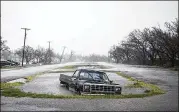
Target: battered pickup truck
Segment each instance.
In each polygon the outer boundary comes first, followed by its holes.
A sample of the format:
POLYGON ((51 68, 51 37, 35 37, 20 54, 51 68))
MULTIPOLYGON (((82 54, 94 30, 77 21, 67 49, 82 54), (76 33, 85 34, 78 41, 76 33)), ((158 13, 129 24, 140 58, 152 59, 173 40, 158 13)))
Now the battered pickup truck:
POLYGON ((64 75, 65 74, 60 74, 59 80, 60 82, 60 84, 62 84, 66 86, 66 88, 80 95, 83 94, 121 94, 122 89, 120 85, 118 84, 113 83, 113 81, 109 80, 109 79, 106 73, 104 72, 94 70, 86 69, 79 69, 75 71, 72 76, 64 75))

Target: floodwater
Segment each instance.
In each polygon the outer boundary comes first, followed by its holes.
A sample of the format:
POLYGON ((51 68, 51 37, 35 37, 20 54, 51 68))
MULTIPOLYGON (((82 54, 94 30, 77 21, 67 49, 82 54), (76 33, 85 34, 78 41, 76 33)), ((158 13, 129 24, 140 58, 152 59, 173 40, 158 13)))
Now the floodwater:
MULTIPOLYGON (((48 73, 50 74, 45 74, 38 77, 31 82, 25 84, 21 87, 19 88, 22 90, 26 92, 38 93, 45 94, 59 94, 68 95, 72 95, 73 93, 67 90, 65 87, 61 86, 59 81, 60 73, 48 73)), ((69 73, 64 73, 67 75, 72 75, 72 73, 68 72, 69 73)))
MULTIPOLYGON (((28 92, 37 93, 54 94, 69 95, 73 95, 74 93, 66 89, 63 84, 60 84, 59 77, 60 77, 60 73, 47 73, 49 74, 45 74, 38 77, 31 82, 30 82, 26 84, 21 87, 20 87, 23 91, 28 92)), ((132 82, 127 80, 127 79, 120 76, 115 73, 107 72, 107 74, 109 78, 109 79, 114 81, 114 83, 120 84, 123 89, 124 87, 124 86, 130 83, 132 83, 132 82)), ((137 94, 143 93, 146 90, 141 89, 137 89, 136 88, 132 89, 126 89, 122 90, 122 94, 136 93, 137 94)), ((74 73, 72 72, 67 72, 62 74, 71 75, 74 73)))

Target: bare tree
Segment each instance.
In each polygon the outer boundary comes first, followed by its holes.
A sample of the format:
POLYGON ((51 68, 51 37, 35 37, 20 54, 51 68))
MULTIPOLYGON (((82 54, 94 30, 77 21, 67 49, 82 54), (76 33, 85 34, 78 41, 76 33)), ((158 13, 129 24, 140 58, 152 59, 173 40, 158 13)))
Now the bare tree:
POLYGON ((172 21, 171 23, 167 22, 165 24, 166 30, 162 30, 159 25, 159 27, 146 28, 141 31, 137 29, 133 31, 130 33, 129 34, 126 41, 121 42, 121 44, 117 46, 113 46, 110 50, 111 57, 116 60, 117 64, 118 62, 127 63, 134 63, 147 65, 145 64, 155 65, 153 64, 165 65, 169 62, 170 62, 170 66, 175 66, 177 61, 179 61, 179 46, 178 27, 178 19, 175 20, 177 21, 172 21), (158 63, 158 61, 159 60, 160 63, 158 63))
MULTIPOLYGON (((30 64, 28 63, 33 60, 35 58, 34 53, 34 49, 33 48, 29 46, 25 46, 25 51, 24 49, 25 53, 25 57, 24 55, 26 63, 26 64, 30 64)), ((15 52, 18 56, 22 58, 22 54, 23 48, 16 50, 15 52)))
POLYGON ((45 53, 46 53, 45 49, 39 46, 37 47, 39 48, 35 49, 34 54, 34 58, 35 58, 37 63, 39 63, 43 62, 45 53))
POLYGON ((7 41, 8 40, 2 40, 2 37, 0 36, 1 41, 1 45, 0 50, 3 51, 9 50, 10 48, 6 45, 7 41))

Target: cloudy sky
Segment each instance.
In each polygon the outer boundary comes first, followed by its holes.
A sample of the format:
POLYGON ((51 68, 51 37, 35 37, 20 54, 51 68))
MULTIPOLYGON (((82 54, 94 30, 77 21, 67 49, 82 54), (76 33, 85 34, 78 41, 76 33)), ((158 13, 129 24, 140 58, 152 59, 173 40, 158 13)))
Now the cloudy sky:
POLYGON ((103 55, 107 55, 108 51, 112 45, 116 44, 122 40, 134 29, 142 29, 148 27, 156 26, 160 24, 162 28, 165 21, 169 22, 175 20, 175 18, 178 18, 178 1, 112 1, 66 1, 25 1, 1 1, 1 36, 7 41, 7 45, 13 50, 19 48, 23 45, 24 31, 20 28, 25 27, 32 29, 28 31, 27 37, 26 44, 35 48, 39 45, 43 47, 48 48, 48 42, 46 41, 51 41, 51 47, 56 52, 62 53, 62 46, 66 46, 67 48, 65 52, 69 54, 72 49, 77 54, 87 55, 93 53, 103 55))

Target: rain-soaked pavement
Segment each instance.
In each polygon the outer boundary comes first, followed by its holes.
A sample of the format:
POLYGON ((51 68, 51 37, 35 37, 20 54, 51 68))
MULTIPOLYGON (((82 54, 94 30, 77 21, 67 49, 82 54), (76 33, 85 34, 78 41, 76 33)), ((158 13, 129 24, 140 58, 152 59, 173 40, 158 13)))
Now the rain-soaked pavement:
MULTIPOLYGON (((67 65, 76 64, 72 62, 71 63, 69 62, 70 63, 61 64, 45 65, 37 66, 33 67, 35 66, 25 68, 25 66, 23 69, 23 67, 19 69, 11 69, 6 71, 5 69, 5 71, 1 70, 1 82, 5 82, 17 79, 26 77, 27 76, 33 75, 37 73, 42 72, 48 71, 56 68, 62 67, 67 65)), ((79 64, 81 63, 76 63, 79 64)))
MULTIPOLYGON (((117 68, 113 68, 113 70, 124 72, 126 74, 133 77, 134 78, 142 80, 151 83, 155 84, 160 87, 166 91, 166 94, 158 95, 150 97, 141 98, 117 99, 95 99, 91 100, 85 99, 45 99, 35 98, 37 99, 31 98, 19 98, 1 97, 1 111, 9 110, 18 111, 18 110, 23 111, 35 110, 38 111, 48 110, 65 111, 79 111, 77 110, 86 111, 178 111, 178 72, 176 71, 172 71, 168 69, 165 69, 145 66, 131 65, 115 64, 111 64, 117 68)), ((53 77, 47 73, 46 79, 44 75, 44 80, 52 79, 59 75, 55 74, 54 77, 53 77), (47 77, 49 75, 48 79, 47 77)), ((53 83, 49 83, 50 86, 53 83)), ((107 64, 105 63, 99 63, 102 64, 107 64)), ((40 77, 43 78, 43 75, 40 77)), ((38 80, 36 83, 38 84, 38 80)))

